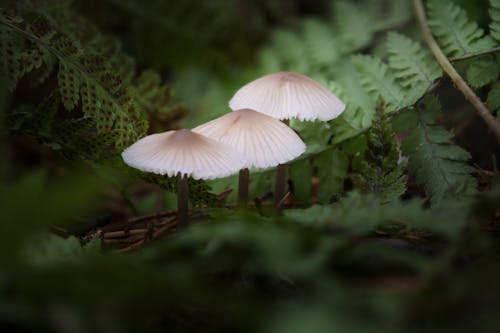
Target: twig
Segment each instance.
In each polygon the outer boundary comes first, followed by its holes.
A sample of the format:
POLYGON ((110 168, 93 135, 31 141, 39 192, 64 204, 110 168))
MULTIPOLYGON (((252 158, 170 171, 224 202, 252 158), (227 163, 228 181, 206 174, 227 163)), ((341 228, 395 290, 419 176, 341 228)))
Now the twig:
POLYGON ((158 219, 163 217, 167 217, 174 216, 177 214, 177 210, 166 210, 168 211, 164 211, 146 215, 130 218, 127 220, 127 224, 131 224, 139 222, 142 222, 154 219, 158 219))
POLYGON ((485 105, 468 85, 455 69, 438 45, 434 38, 428 25, 423 5, 421 0, 413 0, 413 3, 419 24, 425 41, 439 64, 449 76, 455 85, 464 95, 466 99, 470 101, 489 128, 496 137, 499 144, 500 144, 500 124, 485 105))
POLYGON ((494 48, 475 52, 468 53, 462 56, 451 58, 450 59, 451 62, 457 62, 465 60, 479 56, 493 53, 500 52, 500 46, 494 48))
POLYGON ((124 230, 116 231, 104 232, 103 234, 103 238, 107 239, 108 238, 115 238, 127 236, 147 233, 148 229, 135 229, 131 230, 124 230))

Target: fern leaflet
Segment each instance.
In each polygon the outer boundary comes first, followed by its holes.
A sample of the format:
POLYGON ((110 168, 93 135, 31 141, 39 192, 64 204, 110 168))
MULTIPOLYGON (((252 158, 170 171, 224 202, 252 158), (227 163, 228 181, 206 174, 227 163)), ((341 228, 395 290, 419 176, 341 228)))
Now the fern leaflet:
POLYGON ((395 136, 388 118, 381 106, 378 106, 374 117, 372 126, 367 134, 368 138, 368 146, 365 154, 365 158, 362 162, 358 172, 353 179, 354 184, 364 193, 373 193, 381 197, 382 202, 388 202, 396 199, 405 192, 406 188, 403 174, 402 165, 398 163, 399 157, 399 153, 396 145, 395 136))
POLYGON ((489 26, 490 28, 490 33, 493 38, 498 42, 500 42, 500 0, 490 0, 490 6, 489 13, 491 18, 491 22, 489 26))
POLYGON ((351 58, 352 63, 357 67, 360 81, 368 93, 372 94, 372 99, 376 100, 381 97, 387 105, 387 112, 391 112, 399 109, 403 106, 403 102, 405 98, 405 94, 401 86, 397 84, 395 75, 391 72, 389 67, 378 58, 366 55, 356 55, 351 58))
POLYGON ((427 90, 442 74, 440 67, 434 60, 431 54, 422 48, 418 43, 413 41, 407 37, 392 31, 387 36, 387 47, 389 54, 389 66, 394 69, 395 75, 398 80, 404 87, 409 88, 416 85, 424 85, 427 90))
POLYGON ((429 0, 427 3, 429 18, 429 24, 437 38, 443 50, 448 56, 453 57, 461 56, 470 53, 491 48, 494 44, 493 40, 488 36, 484 36, 484 31, 474 22, 469 21, 466 12, 459 6, 448 0, 429 0))
POLYGON ((429 95, 418 105, 417 109, 406 112, 406 124, 409 135, 405 138, 401 147, 404 153, 409 159, 409 169, 416 177, 417 183, 423 186, 426 193, 431 199, 432 203, 437 204, 446 197, 460 197, 474 193, 476 189, 476 182, 470 175, 472 168, 465 163, 470 157, 469 153, 457 146, 449 142, 454 135, 441 126, 435 123, 440 111, 440 106, 437 98, 429 95))

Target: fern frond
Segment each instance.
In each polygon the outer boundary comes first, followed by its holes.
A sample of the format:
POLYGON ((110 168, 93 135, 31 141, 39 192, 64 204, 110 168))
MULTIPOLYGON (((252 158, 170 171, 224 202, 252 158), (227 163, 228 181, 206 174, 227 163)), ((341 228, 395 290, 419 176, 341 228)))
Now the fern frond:
POLYGON ((417 183, 423 186, 425 192, 431 199, 432 203, 437 204, 446 197, 462 197, 476 192, 476 183, 470 174, 473 169, 465 163, 470 159, 470 154, 461 148, 451 143, 453 135, 443 127, 435 123, 440 111, 439 100, 433 96, 427 96, 421 103, 416 110, 409 111, 407 122, 408 137, 404 139, 402 146, 403 153, 409 158, 409 169, 416 177, 417 183))
POLYGON ((499 75, 500 70, 499 65, 496 59, 491 55, 486 55, 479 58, 471 59, 467 64, 465 72, 465 77, 467 81, 471 86, 475 88, 479 88, 491 83, 495 81, 499 75))
POLYGON ((372 17, 370 17, 369 11, 362 9, 360 4, 357 4, 350 1, 333 1, 333 21, 336 28, 336 34, 341 42, 340 47, 344 54, 362 47, 368 44, 376 30, 374 26, 372 17))
POLYGON ((348 170, 349 164, 348 156, 338 149, 329 149, 315 156, 313 162, 316 169, 317 167, 317 176, 319 180, 319 187, 317 195, 320 201, 328 204, 333 196, 339 196, 342 194, 344 187, 344 181, 348 170))
POLYGON ((487 101, 488 107, 492 110, 496 110, 497 114, 497 118, 498 116, 500 119, 500 111, 499 113, 500 107, 500 81, 496 81, 492 86, 488 94, 487 101))
POLYGON ((381 197, 382 202, 390 202, 400 197, 406 190, 402 167, 399 163, 399 153, 396 145, 394 132, 392 129, 389 119, 380 106, 378 106, 374 117, 372 126, 367 134, 368 140, 368 147, 365 153, 365 157, 362 161, 358 172, 353 178, 354 183, 363 193, 374 193, 381 197))
POLYGON ((303 159, 292 162, 288 167, 288 173, 293 185, 292 190, 294 200, 300 203, 305 204, 309 204, 311 197, 313 171, 309 159, 303 159))
POLYGON ((389 67, 378 58, 366 55, 356 55, 351 58, 352 63, 357 67, 360 81, 375 102, 380 96, 387 105, 386 112, 391 112, 401 108, 405 99, 405 93, 400 85, 397 84, 395 75, 390 71, 389 67))
POLYGON ((409 88, 416 85, 423 84, 427 90, 433 84, 435 80, 442 76, 442 72, 439 66, 434 60, 431 54, 425 50, 416 42, 407 37, 395 32, 391 32, 387 34, 386 44, 389 54, 389 66, 394 69, 395 77, 404 87, 409 88))
POLYGON ((500 42, 500 0, 490 0, 490 6, 489 13, 491 18, 491 22, 489 26, 491 36, 498 42, 500 42))
POLYGON ((484 36, 484 31, 474 22, 469 21, 466 12, 459 6, 448 0, 429 0, 427 3, 429 18, 429 24, 437 38, 445 54, 451 57, 463 56, 468 53, 475 52, 491 48, 494 44, 493 40, 488 36, 484 36))
POLYGON ((299 36, 295 32, 284 30, 278 30, 272 34, 272 43, 270 47, 274 55, 279 61, 281 70, 295 71, 305 73, 309 67, 307 60, 307 51, 299 36))
POLYGON ((310 57, 312 64, 321 66, 332 63, 338 60, 339 56, 338 43, 335 39, 330 28, 322 21, 314 19, 307 19, 301 25, 302 34, 305 46, 309 52, 308 56, 310 57))
POLYGON ((18 79, 22 76, 23 72, 20 62, 21 62, 21 42, 14 32, 7 28, 6 26, 0 25, 0 76, 5 82, 6 87, 10 90, 14 89, 17 83, 18 79))
POLYGON ((73 68, 69 67, 62 62, 60 62, 59 66, 58 79, 58 83, 64 105, 67 110, 72 110, 77 104, 80 98, 80 93, 79 95, 81 81, 79 77, 73 68))

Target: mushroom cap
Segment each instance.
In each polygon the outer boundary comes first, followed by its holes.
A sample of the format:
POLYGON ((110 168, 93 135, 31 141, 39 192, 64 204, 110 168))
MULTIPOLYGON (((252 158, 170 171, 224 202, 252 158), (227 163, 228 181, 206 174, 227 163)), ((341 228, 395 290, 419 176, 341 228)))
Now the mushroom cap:
POLYGON ((264 114, 250 109, 241 109, 226 114, 216 119, 201 125, 193 129, 193 131, 202 134, 233 147, 244 154, 249 163, 248 167, 265 168, 288 162, 300 155, 305 151, 305 144, 295 132, 289 127, 280 121, 264 114))
POLYGON ((233 148, 217 141, 186 129, 181 129, 150 135, 139 140, 123 151, 121 155, 126 164, 137 169, 171 177, 179 173, 191 176, 195 179, 210 179, 228 176, 245 167, 248 162, 242 154, 233 148))
POLYGON ((326 121, 337 117, 344 111, 345 105, 341 100, 318 83, 306 76, 300 74, 289 72, 278 72, 263 76, 251 82, 240 88, 230 100, 229 105, 232 110, 247 108, 253 109, 257 111, 279 119, 287 119, 295 117, 301 120, 319 120, 326 121))

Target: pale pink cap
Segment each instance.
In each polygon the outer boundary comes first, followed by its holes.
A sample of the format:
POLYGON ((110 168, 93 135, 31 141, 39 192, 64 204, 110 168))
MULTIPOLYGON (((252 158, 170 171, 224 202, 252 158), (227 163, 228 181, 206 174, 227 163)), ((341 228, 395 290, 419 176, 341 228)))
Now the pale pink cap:
POLYGON ((325 88, 315 81, 306 76, 300 74, 289 72, 278 72, 263 76, 247 84, 238 90, 229 102, 229 105, 232 110, 237 110, 247 108, 252 109, 278 119, 298 118, 300 120, 318 120, 327 121, 337 117, 345 110, 345 104, 337 97, 325 88))
POLYGON ((186 129, 181 129, 147 136, 141 139, 123 151, 122 156, 124 162, 130 166, 143 171, 164 175, 171 177, 179 173, 188 175, 196 179, 210 179, 224 177, 234 173, 245 167, 248 163, 245 157, 239 152, 233 148, 217 141, 186 129))
POLYGON ((299 156, 304 152, 306 147, 304 143, 296 133, 290 128, 279 120, 253 110, 247 109, 243 109, 230 112, 216 119, 201 125, 193 129, 193 131, 214 139, 228 145, 235 147, 238 151, 242 152, 249 162, 248 167, 264 168, 274 166, 285 163, 299 156))

